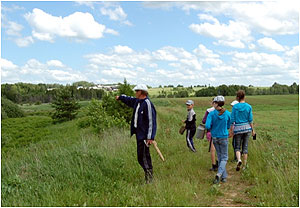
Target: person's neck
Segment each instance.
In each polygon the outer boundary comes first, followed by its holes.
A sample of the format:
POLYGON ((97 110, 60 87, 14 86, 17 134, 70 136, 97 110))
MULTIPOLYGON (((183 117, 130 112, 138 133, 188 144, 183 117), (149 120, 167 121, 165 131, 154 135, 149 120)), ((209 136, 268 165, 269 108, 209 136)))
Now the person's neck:
POLYGON ((242 103, 245 103, 245 100, 241 100, 238 102, 242 103))
POLYGON ((148 97, 144 95, 141 95, 141 97, 140 95, 138 99, 144 99, 148 97))

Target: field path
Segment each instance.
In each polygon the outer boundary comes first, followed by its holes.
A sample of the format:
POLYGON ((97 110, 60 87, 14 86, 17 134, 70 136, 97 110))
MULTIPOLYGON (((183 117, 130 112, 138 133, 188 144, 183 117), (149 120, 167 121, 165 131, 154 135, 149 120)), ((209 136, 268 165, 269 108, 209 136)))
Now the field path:
POLYGON ((251 206, 250 203, 254 203, 253 198, 249 198, 247 194, 247 192, 251 189, 253 185, 247 183, 247 181, 241 179, 241 171, 243 170, 237 171, 236 170, 236 163, 230 162, 230 160, 227 164, 228 177, 226 183, 221 183, 221 187, 220 188, 224 196, 222 196, 216 197, 216 201, 210 206, 215 207, 247 207, 251 206))

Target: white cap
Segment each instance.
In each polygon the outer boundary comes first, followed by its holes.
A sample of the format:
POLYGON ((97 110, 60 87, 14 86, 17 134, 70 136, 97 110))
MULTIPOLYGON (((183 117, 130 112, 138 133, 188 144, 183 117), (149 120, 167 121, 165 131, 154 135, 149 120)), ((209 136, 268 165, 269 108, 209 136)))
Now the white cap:
POLYGON ((136 85, 133 89, 135 91, 141 90, 144 91, 148 92, 148 89, 146 85, 144 84, 140 84, 136 85))
POLYGON ((225 102, 225 98, 223 96, 219 95, 220 96, 216 96, 213 100, 213 102, 221 102, 221 101, 225 102))
POLYGON ((186 105, 193 105, 195 103, 191 100, 187 100, 186 105))
POLYGON ((231 101, 231 106, 233 106, 238 103, 240 103, 236 100, 235 99, 232 103, 231 101))

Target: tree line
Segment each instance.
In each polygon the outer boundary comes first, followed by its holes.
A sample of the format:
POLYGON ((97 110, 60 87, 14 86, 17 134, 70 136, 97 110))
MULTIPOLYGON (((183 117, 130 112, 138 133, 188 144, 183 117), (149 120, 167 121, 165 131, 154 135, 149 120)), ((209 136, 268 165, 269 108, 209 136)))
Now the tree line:
POLYGON ((157 96, 157 97, 162 98, 180 98, 192 96, 199 97, 210 97, 218 95, 229 96, 235 96, 238 90, 244 90, 247 95, 271 95, 294 94, 299 94, 299 85, 294 82, 291 86, 286 85, 282 85, 276 82, 270 87, 258 87, 239 85, 222 85, 215 87, 211 86, 205 87, 199 90, 195 91, 192 86, 184 88, 185 87, 175 87, 170 91, 161 90, 157 96))
POLYGON ((56 93, 60 90, 66 88, 70 89, 73 97, 77 100, 90 100, 94 98, 97 99, 101 99, 106 92, 102 89, 90 89, 87 87, 93 86, 93 83, 83 82, 77 82, 70 85, 65 86, 60 84, 36 84, 26 83, 4 84, 1 85, 1 96, 6 98, 17 104, 30 103, 32 104, 49 103, 53 102, 56 93), (77 89, 78 86, 83 86, 84 88, 77 89))

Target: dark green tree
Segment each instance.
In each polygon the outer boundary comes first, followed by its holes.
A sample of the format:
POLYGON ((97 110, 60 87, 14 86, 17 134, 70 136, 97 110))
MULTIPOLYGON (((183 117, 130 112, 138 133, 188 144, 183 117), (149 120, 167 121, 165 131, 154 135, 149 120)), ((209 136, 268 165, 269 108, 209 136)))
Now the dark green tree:
POLYGON ((77 112, 80 107, 79 103, 75 100, 74 96, 74 92, 72 91, 71 87, 66 87, 61 89, 57 90, 55 95, 54 100, 51 105, 55 110, 52 114, 52 116, 51 116, 55 123, 57 122, 61 122, 71 120, 75 118, 78 112, 77 112))

